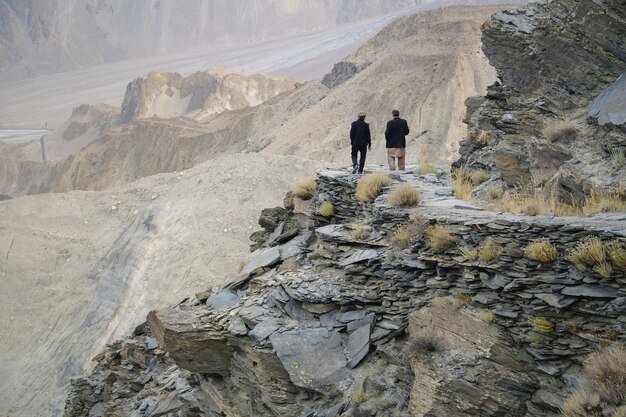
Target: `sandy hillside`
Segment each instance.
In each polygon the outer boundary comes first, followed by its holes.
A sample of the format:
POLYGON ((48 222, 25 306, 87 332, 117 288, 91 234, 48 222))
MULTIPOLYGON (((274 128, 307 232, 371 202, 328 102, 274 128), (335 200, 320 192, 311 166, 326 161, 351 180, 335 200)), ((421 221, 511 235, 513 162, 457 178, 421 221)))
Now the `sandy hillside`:
POLYGON ((0 374, 0 415, 22 416, 55 415, 48 407, 61 407, 63 388, 69 377, 81 373, 83 365, 108 342, 126 333, 142 321, 148 310, 179 302, 183 297, 225 282, 236 275, 238 265, 249 256, 248 235, 259 228, 256 223, 261 209, 282 204, 282 198, 294 179, 313 172, 316 164, 296 158, 253 155, 230 155, 210 161, 185 172, 159 175, 135 182, 122 189, 103 192, 77 192, 31 196, 0 202, 1 259, 0 268, 3 290, 0 294, 0 374))

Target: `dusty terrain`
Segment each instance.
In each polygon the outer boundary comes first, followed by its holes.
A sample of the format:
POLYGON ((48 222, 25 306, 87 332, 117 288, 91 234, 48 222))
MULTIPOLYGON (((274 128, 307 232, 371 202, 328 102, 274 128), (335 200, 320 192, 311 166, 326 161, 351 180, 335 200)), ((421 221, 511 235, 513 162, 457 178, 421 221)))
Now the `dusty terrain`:
POLYGON ((62 404, 63 388, 69 377, 80 373, 92 355, 102 349, 107 341, 116 339, 136 326, 150 309, 175 303, 186 296, 225 282, 237 275, 237 266, 249 256, 248 235, 257 228, 256 222, 260 209, 281 204, 281 198, 295 179, 314 171, 315 163, 292 157, 249 155, 229 155, 206 163, 184 172, 159 175, 138 181, 128 187, 102 192, 75 192, 24 197, 1 202, 0 241, 2 291, 0 339, 2 355, 0 390, 0 415, 22 416, 55 415, 62 404))

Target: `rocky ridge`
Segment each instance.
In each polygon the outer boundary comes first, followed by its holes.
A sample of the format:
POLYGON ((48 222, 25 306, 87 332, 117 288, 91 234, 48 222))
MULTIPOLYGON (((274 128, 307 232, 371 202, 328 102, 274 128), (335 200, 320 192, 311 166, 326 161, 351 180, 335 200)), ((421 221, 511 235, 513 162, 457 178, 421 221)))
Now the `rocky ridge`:
POLYGON ((483 28, 483 51, 497 70, 500 81, 489 87, 485 96, 469 98, 466 102, 467 110, 465 120, 469 127, 469 134, 461 145, 461 157, 456 165, 489 170, 493 179, 482 188, 498 185, 505 187, 544 187, 545 195, 565 202, 573 197, 576 203, 594 188, 621 187, 626 180, 626 170, 622 161, 626 151, 626 131, 622 114, 626 108, 620 96, 626 64, 626 46, 623 35, 626 31, 626 9, 622 1, 583 2, 570 0, 529 3, 526 7, 512 9, 495 14, 483 28), (622 80, 609 87, 621 75, 622 80))
POLYGON ((256 257, 242 268, 240 279, 223 288, 197 294, 173 308, 151 312, 132 338, 112 345, 95 359, 98 364, 92 376, 75 379, 64 415, 109 415, 304 416, 416 415, 441 416, 471 415, 556 416, 565 398, 576 388, 582 360, 590 353, 610 343, 625 344, 626 272, 617 268, 606 278, 591 270, 580 271, 563 256, 589 235, 626 244, 626 216, 603 214, 588 218, 521 217, 484 211, 454 198, 445 181, 432 174, 421 176, 409 173, 393 176, 393 181, 371 205, 358 202, 353 195, 358 177, 335 169, 318 172, 316 195, 309 201, 287 198, 285 207, 300 224, 300 232, 279 245, 277 241, 286 223, 281 221, 256 257), (390 243, 398 227, 410 223, 418 211, 425 226, 445 225, 456 242, 446 250, 434 250, 421 232, 412 236, 406 250, 390 243), (389 192, 402 183, 420 187, 424 201, 415 209, 395 208, 388 203, 389 192), (523 255, 526 244, 548 236, 561 255, 555 263, 540 264, 523 255), (490 261, 470 260, 462 247, 476 248, 488 240, 498 243, 499 255, 490 261), (355 238, 351 231, 357 221, 372 227, 366 235, 355 238), (331 202, 335 213, 329 218, 317 214, 322 202, 331 202))

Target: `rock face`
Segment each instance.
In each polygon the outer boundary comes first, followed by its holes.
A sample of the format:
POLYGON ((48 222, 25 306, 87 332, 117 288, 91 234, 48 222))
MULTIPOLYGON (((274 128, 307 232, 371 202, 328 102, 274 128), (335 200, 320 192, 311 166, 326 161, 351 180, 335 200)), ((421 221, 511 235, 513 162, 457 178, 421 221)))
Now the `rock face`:
POLYGON ((186 77, 174 73, 151 73, 144 78, 138 78, 128 85, 122 106, 120 118, 120 123, 129 123, 137 120, 154 116, 165 119, 183 116, 191 118, 200 118, 227 110, 239 109, 245 107, 258 105, 277 95, 296 88, 296 83, 291 80, 278 78, 257 74, 223 73, 214 72, 200 72, 186 77))
MULTIPOLYGON (((145 367, 136 367, 133 385, 102 379, 104 374, 125 364, 111 359, 121 355, 118 344, 97 359, 100 364, 92 376, 75 380, 65 415, 71 417, 93 397, 98 381, 105 381, 99 390, 113 393, 100 405, 113 414, 132 409, 139 415, 151 415, 138 409, 149 395, 154 407, 166 408, 180 394, 155 388, 155 382, 183 376, 190 388, 183 404, 196 404, 197 415, 262 416, 460 416, 473 415, 554 416, 574 385, 582 359, 601 345, 626 342, 623 318, 626 293, 626 272, 616 266, 608 277, 591 270, 580 271, 562 256, 551 264, 541 264, 524 256, 525 245, 548 235, 560 254, 566 253, 589 235, 626 245, 626 216, 599 215, 590 219, 519 217, 486 212, 455 200, 445 183, 433 175, 399 174, 372 205, 358 202, 354 197, 358 177, 341 171, 320 171, 316 191, 308 213, 309 226, 289 241, 260 252, 242 272, 240 279, 210 296, 181 302, 176 308, 150 312, 147 333, 176 364, 151 383, 145 367), (405 250, 390 243, 398 227, 408 224, 415 209, 391 207, 387 194, 402 182, 420 186, 424 199, 417 208, 424 228, 436 224, 449 229, 455 243, 446 252, 435 251, 423 233, 412 234, 405 250), (476 248, 491 239, 501 248, 497 257, 489 261, 467 259, 463 247, 476 248), (366 220, 372 231, 356 240, 349 231, 354 222, 366 220), (322 202, 332 202, 335 214, 330 220, 316 214, 322 202)), ((121 346, 141 346, 144 335, 122 342, 121 346)))
MULTIPOLYGON (((483 50, 498 73, 500 81, 488 88, 486 97, 468 99, 466 120, 471 130, 461 147, 461 159, 455 164, 486 168, 507 187, 535 185, 541 186, 555 177, 574 170, 581 181, 590 181, 597 186, 610 186, 623 184, 626 177, 623 164, 616 164, 611 156, 626 152, 626 131, 620 113, 625 108, 619 92, 623 90, 623 79, 606 88, 626 71, 626 48, 623 35, 626 31, 626 10, 622 1, 582 2, 569 0, 530 3, 525 7, 496 13, 483 28, 483 50), (490 134, 495 140, 486 147, 474 140, 484 134, 490 134)), ((574 188, 582 190, 583 184, 579 181, 574 188)))

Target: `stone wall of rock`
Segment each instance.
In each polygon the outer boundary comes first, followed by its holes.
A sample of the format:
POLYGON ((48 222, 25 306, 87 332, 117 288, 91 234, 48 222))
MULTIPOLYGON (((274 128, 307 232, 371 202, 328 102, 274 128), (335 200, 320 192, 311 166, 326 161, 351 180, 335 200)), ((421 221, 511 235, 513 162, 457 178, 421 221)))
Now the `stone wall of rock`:
MULTIPOLYGON (((555 416, 563 400, 574 387, 581 362, 588 353, 610 343, 626 343, 626 275, 618 267, 606 278, 591 270, 579 271, 563 255, 588 236, 626 243, 626 215, 602 215, 591 218, 520 217, 483 211, 454 198, 444 179, 435 175, 395 174, 391 185, 371 204, 355 200, 356 175, 330 170, 319 172, 316 195, 309 201, 294 199, 287 210, 292 217, 280 217, 275 231, 300 216, 300 232, 282 243, 271 237, 242 270, 240 279, 225 288, 197 295, 170 309, 149 313, 147 334, 158 342, 158 358, 167 368, 165 379, 175 376, 189 386, 183 404, 200 404, 174 415, 255 416, 457 416, 476 415, 555 416), (404 249, 392 243, 393 232, 407 223, 414 211, 423 216, 424 225, 444 224, 455 240, 446 251, 434 252, 422 233, 413 233, 404 249), (544 266, 523 256, 527 242, 548 237, 560 253, 558 261, 544 266), (395 208, 388 203, 388 192, 401 183, 412 184, 420 188, 423 200, 416 208, 395 208), (488 238, 498 243, 501 250, 492 262, 469 261, 461 248, 476 248, 488 238), (356 222, 370 227, 369 232, 355 238, 351 230, 356 222), (322 202, 333 204, 334 214, 327 218, 318 214, 322 202), (436 332, 437 344, 424 331, 436 332)), ((94 375, 75 381, 65 416, 77 416, 90 405, 95 417, 102 408, 121 415, 156 416, 141 409, 141 398, 152 398, 158 408, 183 394, 163 394, 146 378, 148 358, 139 367, 121 353, 124 346, 144 345, 147 336, 141 335, 112 347, 102 357, 94 375), (90 404, 86 399, 95 391, 112 393, 110 384, 118 383, 123 373, 127 388, 115 390, 116 401, 98 395, 90 404)))
POLYGON ((571 193, 588 194, 591 186, 602 187, 618 186, 624 183, 626 176, 624 164, 615 162, 613 155, 626 154, 626 130, 623 124, 606 123, 608 109, 617 114, 623 111, 623 100, 601 101, 588 110, 589 104, 600 95, 607 97, 615 87, 604 93, 605 89, 626 71, 626 48, 623 35, 626 31, 626 8, 621 0, 595 1, 556 0, 530 3, 526 6, 497 13, 483 27, 483 51, 497 70, 500 81, 491 86, 484 97, 472 97, 466 101, 467 113, 465 120, 469 127, 469 134, 461 145, 460 158, 455 164, 489 170, 492 177, 491 187, 496 183, 508 187, 544 185, 547 196, 556 195, 565 200, 571 193), (481 140, 487 135, 488 141, 481 140))

